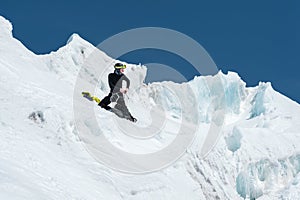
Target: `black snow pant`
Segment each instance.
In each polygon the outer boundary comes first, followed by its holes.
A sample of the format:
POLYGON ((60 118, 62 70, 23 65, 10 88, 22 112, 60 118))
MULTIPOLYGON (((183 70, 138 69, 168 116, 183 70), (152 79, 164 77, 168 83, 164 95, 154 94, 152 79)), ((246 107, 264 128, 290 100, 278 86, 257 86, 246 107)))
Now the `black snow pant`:
POLYGON ((108 106, 111 102, 110 97, 111 99, 112 93, 109 93, 109 95, 102 99, 98 105, 102 108, 106 109, 107 110, 111 110, 111 108, 112 107, 108 106))
POLYGON ((109 110, 113 112, 120 117, 121 117, 129 119, 133 119, 133 118, 126 105, 125 106, 124 95, 121 93, 117 93, 111 94, 113 93, 109 93, 109 95, 104 98, 99 104, 99 106, 107 110, 109 110), (116 102, 116 104, 114 108, 112 108, 108 105, 112 102, 116 102))

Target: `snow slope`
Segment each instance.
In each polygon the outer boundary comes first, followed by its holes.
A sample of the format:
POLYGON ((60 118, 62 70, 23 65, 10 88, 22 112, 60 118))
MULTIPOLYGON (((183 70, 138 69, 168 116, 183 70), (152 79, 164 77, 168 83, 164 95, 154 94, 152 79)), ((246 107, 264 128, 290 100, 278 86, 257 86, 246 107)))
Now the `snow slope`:
MULTIPOLYGON (((187 84, 194 90, 198 107, 194 107, 200 123, 199 130, 193 143, 179 160, 167 168, 151 173, 140 175, 127 174, 115 171, 96 161, 88 152, 79 136, 75 126, 73 104, 77 100, 73 98, 75 81, 79 79, 85 80, 87 89, 91 84, 99 84, 95 93, 102 98, 108 92, 107 79, 103 78, 98 81, 94 71, 99 66, 107 65, 115 61, 75 34, 71 36, 66 45, 55 52, 45 55, 35 55, 12 36, 12 24, 0 16, 0 137, 0 199, 79 199, 83 200, 104 199, 187 199, 191 200, 208 199, 300 199, 300 105, 273 90, 271 83, 261 83, 256 87, 249 89, 236 73, 231 72, 227 74, 219 73, 213 77, 196 77, 188 83, 180 84, 169 82, 155 83, 147 85, 143 84, 146 73, 146 66, 129 65, 127 72, 134 88, 142 87, 129 94, 128 107, 139 120, 139 125, 144 126, 152 119, 146 108, 161 105, 173 119, 177 119, 182 112, 177 101, 173 99, 167 88, 181 92, 187 84), (201 154, 202 133, 214 119, 212 113, 219 109, 225 110, 225 119, 221 136, 213 150, 202 160, 201 154), (79 70, 84 64, 97 66, 88 69, 78 77, 79 70), (219 98, 218 81, 222 82, 225 97, 219 98), (92 53, 98 55, 92 59, 87 60, 92 53)), ((168 126, 163 134, 146 141, 136 140, 120 133, 113 123, 115 116, 94 106, 94 110, 98 120, 104 124, 101 130, 114 145, 127 151, 144 153, 156 151, 168 145, 176 132, 176 120, 168 126)), ((80 103, 88 108, 91 103, 82 98, 80 103)), ((90 130, 93 126, 85 125, 90 130)), ((186 99, 191 105, 195 103, 186 99)), ((195 116, 189 116, 191 121, 195 116)), ((111 72, 107 70, 104 74, 111 72)))

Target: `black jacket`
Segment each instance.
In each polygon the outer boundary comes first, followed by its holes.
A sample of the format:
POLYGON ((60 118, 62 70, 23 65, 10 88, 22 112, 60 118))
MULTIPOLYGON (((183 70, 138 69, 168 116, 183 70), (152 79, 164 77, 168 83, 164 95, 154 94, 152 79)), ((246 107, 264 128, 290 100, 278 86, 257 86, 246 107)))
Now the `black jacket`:
POLYGON ((119 93, 121 88, 122 88, 122 84, 123 80, 127 83, 127 88, 129 88, 130 84, 130 80, 128 79, 126 75, 122 74, 119 75, 115 73, 110 73, 108 77, 108 80, 111 91, 110 89, 110 93, 119 93))

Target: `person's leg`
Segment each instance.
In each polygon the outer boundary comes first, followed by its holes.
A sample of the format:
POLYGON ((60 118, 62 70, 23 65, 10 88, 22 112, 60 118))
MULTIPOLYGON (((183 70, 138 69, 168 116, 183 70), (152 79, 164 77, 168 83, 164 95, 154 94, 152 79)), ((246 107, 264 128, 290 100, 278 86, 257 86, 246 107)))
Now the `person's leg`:
POLYGON ((123 116, 127 116, 129 112, 125 104, 125 102, 123 96, 124 95, 120 95, 118 99, 114 108, 119 109, 117 110, 123 111, 121 112, 125 115, 123 116))
POLYGON ((127 107, 125 104, 124 97, 123 95, 120 95, 119 99, 117 101, 117 105, 116 103, 115 108, 119 110, 123 113, 124 117, 124 118, 128 119, 132 121, 136 121, 136 119, 132 116, 127 107))
POLYGON ((106 96, 103 100, 102 99, 98 105, 102 108, 107 109, 105 110, 110 110, 111 108, 112 107, 108 106, 111 102, 110 99, 112 94, 110 92, 108 96, 106 96))

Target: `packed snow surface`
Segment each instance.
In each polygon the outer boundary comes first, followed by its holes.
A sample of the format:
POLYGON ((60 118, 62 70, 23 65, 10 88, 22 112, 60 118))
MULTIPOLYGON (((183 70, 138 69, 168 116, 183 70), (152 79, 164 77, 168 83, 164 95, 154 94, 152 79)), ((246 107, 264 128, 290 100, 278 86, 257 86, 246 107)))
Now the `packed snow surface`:
MULTIPOLYGON (((143 83, 146 73, 146 66, 129 64, 126 72, 132 83, 132 88, 140 88, 128 94, 130 98, 126 100, 129 108, 137 119, 140 126, 145 126, 152 120, 147 108, 157 105, 161 106, 173 120, 166 127, 165 134, 144 141, 131 138, 117 131, 114 123, 115 115, 101 109, 95 103, 94 110, 98 121, 102 122, 101 130, 112 144, 125 151, 143 153, 154 152, 168 145, 174 138, 179 126, 175 121, 184 112, 191 112, 187 110, 181 110, 177 100, 169 89, 185 92, 184 88, 187 84, 194 92, 196 101, 192 102, 186 94, 181 97, 192 105, 198 116, 199 129, 195 139, 184 155, 170 166, 152 173, 140 174, 128 174, 116 171, 98 162, 89 154, 77 132, 73 110, 74 85, 77 79, 85 80, 87 85, 98 84, 97 90, 91 92, 102 98, 109 92, 106 75, 113 70, 108 69, 100 81, 88 67, 82 77, 77 76, 90 54, 97 54, 97 59, 88 61, 97 66, 107 65, 116 61, 74 33, 65 46, 47 55, 35 55, 20 42, 12 36, 12 24, 1 16, 0 19, 0 145, 0 199, 18 200, 63 199, 91 200, 102 199, 123 199, 134 200, 147 199, 178 200, 187 199, 191 200, 208 199, 262 199, 266 200, 281 199, 300 199, 300 105, 272 89, 271 83, 260 83, 255 87, 249 88, 235 72, 224 74, 220 72, 214 76, 196 77, 188 83, 178 84, 170 82, 158 82, 147 85, 143 83), (214 118, 212 113, 220 108, 225 112, 224 125, 216 145, 204 159, 201 155, 201 130, 205 131, 214 118), (225 97, 219 98, 220 88, 217 87, 221 80, 225 97)), ((82 97, 80 104, 87 107, 93 104, 82 97)), ((94 129, 87 123, 86 128, 94 129)), ((188 115, 192 121, 195 116, 188 115)))

